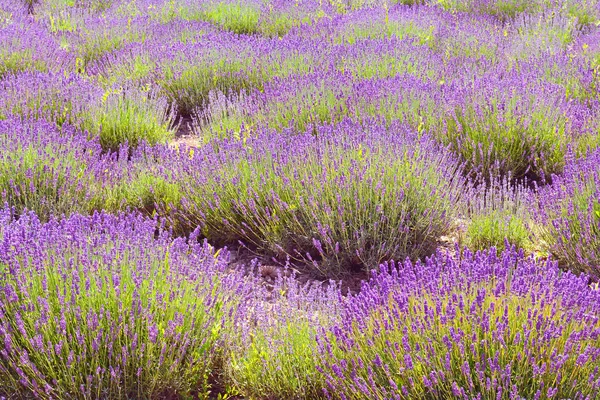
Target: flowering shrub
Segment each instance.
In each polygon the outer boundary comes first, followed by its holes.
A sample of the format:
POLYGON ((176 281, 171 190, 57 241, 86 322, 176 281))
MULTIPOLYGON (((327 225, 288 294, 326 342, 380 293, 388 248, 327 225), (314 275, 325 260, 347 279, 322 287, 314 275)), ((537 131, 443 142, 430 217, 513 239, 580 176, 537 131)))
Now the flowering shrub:
POLYGON ((372 398, 421 399, 432 398, 491 398, 495 399, 526 398, 530 399, 553 398, 582 399, 592 397, 600 390, 600 378, 598 374, 600 322, 600 292, 589 287, 587 278, 561 272, 555 262, 538 262, 511 248, 499 255, 492 249, 474 254, 467 251, 456 258, 438 254, 424 262, 391 263, 383 266, 349 303, 341 324, 333 328, 329 336, 321 336, 323 363, 320 369, 326 377, 328 397, 349 399, 372 398))
POLYGON ((192 226, 200 224, 208 240, 225 243, 241 240, 248 245, 278 256, 288 255, 296 259, 308 261, 312 269, 328 276, 342 275, 355 268, 365 268, 393 258, 417 258, 432 254, 440 237, 449 231, 459 200, 463 182, 460 178, 460 168, 453 158, 430 139, 417 135, 396 124, 388 129, 373 121, 365 127, 347 121, 336 127, 326 126, 319 128, 317 136, 307 134, 293 136, 267 133, 243 143, 234 141, 220 142, 218 152, 210 146, 194 153, 193 158, 182 168, 177 179, 181 184, 184 217, 192 226))
POLYGON ((529 205, 534 201, 534 194, 523 185, 517 184, 511 185, 509 178, 499 180, 491 178, 489 184, 482 184, 468 197, 469 207, 464 235, 464 244, 471 250, 483 250, 493 246, 499 249, 503 249, 506 243, 531 251, 533 234, 528 230, 531 225, 531 213, 529 205))
POLYGON ((598 198, 600 187, 599 168, 600 154, 597 150, 590 154, 587 158, 569 163, 563 175, 557 178, 552 186, 544 189, 539 196, 540 206, 537 213, 537 220, 540 226, 539 236, 547 251, 559 260, 563 266, 577 272, 583 272, 597 279, 600 278, 600 256, 598 252, 600 241, 600 205, 598 198))
POLYGON ((129 143, 132 147, 143 141, 153 144, 162 143, 173 136, 174 116, 166 100, 154 92, 146 92, 133 88, 114 88, 103 90, 93 82, 78 75, 72 74, 63 76, 55 74, 24 73, 0 83, 0 119, 14 116, 26 119, 45 119, 58 125, 70 124, 79 129, 87 131, 90 137, 98 137, 104 150, 117 150, 120 144, 129 143))
POLYGON ((107 159, 102 156, 100 147, 97 141, 89 141, 81 134, 66 126, 60 130, 53 124, 41 121, 37 122, 23 121, 14 118, 0 122, 0 196, 2 203, 11 206, 15 213, 20 213, 27 209, 36 212, 40 219, 46 220, 52 215, 59 216, 65 214, 88 212, 94 202, 94 198, 98 195, 109 164, 107 159))
POLYGON ((51 398, 145 398, 186 397, 194 393, 206 397, 210 388, 208 379, 222 347, 222 334, 235 323, 251 288, 237 272, 226 272, 226 258, 217 256, 208 244, 199 244, 193 240, 173 239, 153 222, 134 215, 113 216, 98 214, 91 217, 75 216, 69 219, 42 224, 31 214, 9 223, 4 209, 0 231, 0 348, 0 394, 8 396, 51 398))

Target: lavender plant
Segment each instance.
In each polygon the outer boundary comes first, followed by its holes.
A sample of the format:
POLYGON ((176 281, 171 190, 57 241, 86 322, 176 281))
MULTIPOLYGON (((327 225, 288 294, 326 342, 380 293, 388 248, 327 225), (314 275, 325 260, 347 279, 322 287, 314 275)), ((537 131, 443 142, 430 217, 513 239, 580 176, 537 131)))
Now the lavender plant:
POLYGON ((75 74, 33 73, 26 72, 6 79, 0 82, 0 119, 4 119, 12 115, 25 119, 44 119, 60 126, 66 123, 75 126, 81 126, 82 116, 88 107, 93 106, 102 95, 101 90, 91 82, 75 74))
POLYGON ((269 302, 258 302, 252 312, 247 314, 243 326, 232 340, 236 344, 232 346, 231 355, 226 364, 225 375, 232 386, 245 396, 256 398, 320 398, 325 384, 323 377, 317 369, 316 361, 319 356, 319 349, 315 337, 340 322, 343 300, 339 287, 332 281, 327 288, 317 283, 300 284, 294 275, 283 276, 275 270, 270 271, 272 276, 265 274, 270 267, 265 265, 259 268, 272 284, 271 289, 262 295, 269 302))
POLYGON ((455 106, 446 122, 446 131, 442 140, 450 144, 454 150, 467 162, 467 167, 474 175, 479 174, 485 177, 495 170, 504 175, 510 174, 517 179, 527 176, 544 182, 551 174, 560 172, 564 166, 568 131, 567 108, 559 86, 535 86, 530 89, 522 88, 518 91, 508 82, 500 82, 500 87, 490 87, 484 84, 474 90, 473 97, 464 103, 455 106))
MULTIPOLYGON (((401 74, 388 79, 368 79, 353 83, 351 71, 330 73, 321 72, 273 80, 265 84, 262 91, 255 90, 250 93, 224 97, 217 94, 209 97, 209 101, 204 109, 195 116, 195 133, 199 136, 209 138, 240 137, 242 127, 247 135, 252 135, 254 129, 266 126, 281 131, 290 128, 297 132, 311 130, 316 134, 317 127, 322 124, 338 123, 349 118, 359 122, 373 118, 383 118, 388 123, 401 121, 419 131, 441 130, 443 118, 440 84, 401 74)), ((398 72, 376 63, 373 70, 359 68, 353 73, 360 74, 394 74, 398 72)))
POLYGON ((15 213, 19 214, 26 210, 35 211, 41 220, 47 220, 51 215, 58 216, 75 213, 85 213, 90 211, 95 197, 99 194, 105 174, 109 164, 101 154, 101 149, 97 141, 89 141, 81 134, 68 127, 58 130, 52 123, 42 122, 21 121, 17 119, 0 120, 0 194, 2 203, 10 206, 15 213))
POLYGON ((600 276, 598 265, 599 260, 598 251, 600 212, 600 204, 598 200, 598 161, 600 156, 598 151, 594 151, 586 158, 578 161, 572 160, 568 165, 563 175, 550 187, 543 190, 539 197, 539 207, 536 214, 540 228, 538 234, 541 242, 545 249, 560 261, 561 265, 575 272, 585 273, 597 280, 600 276))
POLYGON ((69 62, 72 62, 72 57, 58 46, 57 42, 42 25, 34 23, 25 23, 14 22, 1 29, 0 36, 0 79, 12 74, 16 74, 25 71, 34 71, 45 72, 52 71, 56 73, 62 69, 68 69, 69 62))
POLYGON ((70 219, 42 224, 30 214, 0 229, 0 300, 2 304, 0 319, 0 376, 3 383, 0 393, 7 396, 50 398, 164 398, 197 396, 205 399, 211 390, 208 379, 222 348, 223 333, 231 328, 242 312, 244 299, 251 294, 250 287, 238 273, 226 273, 225 258, 217 256, 210 246, 180 239, 174 240, 162 230, 155 239, 156 222, 132 215, 113 216, 98 214, 92 217, 76 216, 70 219))
POLYGON ((244 2, 238 0, 230 1, 225 1, 219 0, 217 1, 211 1, 206 4, 203 13, 203 19, 214 23, 226 29, 236 33, 254 33, 258 31, 258 27, 260 16, 260 3, 257 4, 250 1, 244 2))
POLYGON ((588 278, 562 272, 554 261, 538 262, 510 248, 498 255, 493 248, 489 251, 474 254, 466 251, 457 259, 440 253, 423 263, 393 263, 384 265, 349 303, 341 324, 331 329, 329 336, 319 335, 323 356, 320 368, 327 382, 326 397, 351 399, 368 398, 424 399, 431 398, 491 398, 496 399, 523 398, 538 399, 563 398, 582 399, 595 396, 599 389, 598 365, 600 354, 597 337, 600 333, 598 315, 600 302, 599 291, 588 286, 588 278))
POLYGON ((318 129, 316 137, 312 135, 266 134, 243 142, 229 141, 219 142, 217 154, 211 150, 195 151, 189 165, 181 169, 180 177, 184 218, 193 226, 200 224, 207 238, 223 243, 240 240, 251 246, 279 256, 287 254, 296 259, 308 261, 316 271, 329 276, 343 275, 353 268, 367 268, 387 259, 408 257, 417 258, 431 254, 441 236, 449 231, 463 183, 460 177, 460 168, 452 156, 426 137, 421 137, 396 124, 388 129, 374 121, 361 125, 345 121, 336 127, 325 126, 318 129))
POLYGON ((123 143, 127 143, 135 148, 142 140, 150 144, 164 143, 174 136, 175 116, 166 99, 155 92, 144 91, 125 88, 127 89, 108 90, 99 102, 84 113, 81 127, 93 136, 97 136, 104 149, 115 150, 123 143))
POLYGON ((252 67, 253 51, 244 45, 230 52, 219 51, 214 48, 208 48, 202 43, 188 47, 184 50, 180 47, 172 48, 175 54, 171 62, 162 65, 164 78, 159 80, 159 84, 172 103, 176 105, 180 114, 189 115, 197 108, 202 106, 211 90, 218 89, 227 92, 235 92, 246 88, 255 87, 258 82, 255 73, 256 69, 252 67))
POLYGON ((499 249, 504 249, 506 243, 529 251, 533 250, 531 226, 531 213, 529 209, 534 200, 534 195, 526 186, 518 183, 513 186, 510 183, 510 176, 501 180, 492 177, 489 184, 483 184, 476 188, 469 197, 469 210, 463 242, 471 250, 482 250, 492 247, 499 249))
POLYGON ((91 137, 98 137, 105 150, 116 150, 120 144, 127 143, 134 146, 143 141, 153 144, 163 143, 174 135, 174 115, 166 100, 154 91, 143 90, 132 88, 111 88, 104 91, 92 82, 77 75, 62 76, 53 74, 41 74, 25 73, 4 81, 0 89, 0 119, 13 116, 29 119, 43 118, 60 126, 66 123, 88 132, 91 137))
MULTIPOLYGON (((182 160, 177 152, 166 146, 150 146, 146 144, 134 149, 122 145, 113 166, 114 174, 111 185, 106 186, 97 208, 112 212, 124 211, 133 209, 151 217, 162 216, 164 222, 181 204, 181 192, 173 171, 178 168, 182 160)), ((177 224, 177 220, 170 218, 168 228, 177 233, 182 233, 182 229, 177 224)))

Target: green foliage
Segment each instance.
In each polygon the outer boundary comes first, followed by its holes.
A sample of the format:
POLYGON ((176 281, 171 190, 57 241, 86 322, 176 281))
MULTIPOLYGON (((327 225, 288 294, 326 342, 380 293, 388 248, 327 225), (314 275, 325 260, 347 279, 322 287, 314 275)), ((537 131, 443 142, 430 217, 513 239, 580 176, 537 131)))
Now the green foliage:
POLYGON ((388 78, 401 75, 411 75, 419 78, 425 80, 433 78, 438 74, 433 65, 428 65, 415 57, 404 49, 391 52, 384 52, 378 49, 376 52, 365 52, 357 56, 340 59, 336 64, 336 69, 342 73, 350 73, 354 79, 358 80, 367 79, 375 79, 388 78))
POLYGON ((98 136, 103 149, 116 150, 122 144, 127 143, 135 148, 142 140, 150 144, 164 143, 174 135, 174 117, 165 100, 152 93, 139 92, 134 90, 124 91, 107 91, 99 104, 91 108, 84 114, 82 128, 87 131, 93 136, 98 136))
POLYGON ((176 183, 168 182, 165 178, 153 173, 145 167, 138 168, 133 177, 126 177, 122 181, 111 187, 104 194, 98 209, 103 209, 113 212, 121 210, 135 209, 148 215, 153 216, 159 213, 163 215, 167 214, 180 204, 181 200, 181 196, 179 188, 176 183))
POLYGON ((356 23, 345 26, 334 33, 333 40, 335 44, 354 44, 359 41, 367 39, 371 40, 388 38, 392 37, 400 39, 414 39, 416 44, 421 45, 426 45, 433 49, 438 39, 436 36, 436 30, 434 25, 422 26, 415 24, 415 22, 410 20, 398 20, 386 18, 383 21, 379 20, 372 21, 369 25, 360 24, 356 23))
POLYGON ((195 63, 189 63, 182 68, 180 64, 176 65, 172 70, 170 66, 164 66, 165 70, 164 79, 159 84, 172 103, 179 109, 179 114, 190 115, 205 103, 211 90, 220 90, 227 93, 232 92, 238 92, 244 89, 260 86, 261 82, 251 64, 251 58, 238 57, 234 59, 229 59, 225 57, 205 57, 203 61, 195 63))
POLYGON ((242 392, 254 398, 267 398, 273 396, 289 398, 315 398, 320 396, 319 390, 322 385, 322 378, 316 369, 315 359, 317 355, 317 348, 314 338, 317 333, 313 326, 309 323, 298 323, 283 323, 270 329, 253 333, 252 342, 241 355, 233 355, 229 367, 229 374, 233 380, 233 384, 242 392))
POLYGON ((100 59, 104 55, 116 50, 120 49, 129 43, 136 42, 143 43, 146 39, 146 34, 143 30, 139 30, 131 26, 124 27, 119 27, 114 28, 110 27, 105 27, 102 29, 97 28, 90 30, 85 30, 80 33, 80 40, 74 44, 74 50, 82 61, 84 67, 92 61, 100 59))
POLYGON ((75 125, 79 122, 78 115, 79 109, 74 109, 76 103, 69 96, 65 96, 65 91, 76 89, 76 84, 67 84, 62 87, 45 85, 42 87, 34 87, 21 89, 14 84, 6 87, 2 94, 5 96, 4 102, 0 101, 2 104, 0 111, 0 120, 6 119, 11 115, 17 116, 23 119, 44 119, 54 122, 57 126, 61 126, 65 124, 71 124, 75 125))
POLYGON ((469 211, 464 234, 464 243, 471 251, 484 250, 492 246, 503 251, 507 242, 512 246, 529 251, 533 250, 533 235, 530 229, 532 225, 531 206, 533 195, 527 188, 519 184, 511 183, 510 177, 500 181, 492 178, 490 183, 482 185, 474 190, 469 199, 469 211))
POLYGON ((537 98, 522 99, 513 94, 504 104, 492 97, 485 106, 476 106, 469 104, 455 108, 454 112, 446 121, 446 130, 442 135, 441 140, 450 145, 453 149, 466 163, 466 167, 472 174, 487 177, 497 171, 502 175, 509 174, 518 180, 528 174, 532 175, 534 179, 549 178, 552 173, 559 173, 564 165, 564 158, 567 148, 567 119, 557 108, 545 106, 539 103, 537 98), (523 108, 529 110, 527 114, 522 113, 523 108))
POLYGON ((47 72, 48 68, 47 64, 44 60, 38 59, 34 59, 33 54, 33 50, 30 49, 18 51, 6 50, 0 48, 0 80, 4 77, 10 74, 15 74, 24 71, 34 71, 47 72))
POLYGON ((109 64, 97 77, 98 82, 105 88, 110 88, 119 85, 131 85, 135 87, 142 88, 146 86, 150 82, 153 77, 153 73, 156 69, 157 65, 156 61, 152 60, 147 54, 142 54, 131 57, 119 63, 109 64))
POLYGON ((579 29, 584 29, 598 23, 600 20, 597 7, 598 7, 596 1, 584 0, 582 1, 566 1, 563 5, 566 9, 566 14, 569 16, 574 18, 579 29))
POLYGON ((226 376, 233 386, 246 396, 253 398, 322 398, 323 376, 317 371, 318 345, 314 338, 320 333, 316 326, 328 326, 332 324, 334 314, 330 308, 321 314, 317 312, 311 315, 301 309, 288 305, 281 305, 287 302, 284 296, 280 296, 273 308, 279 312, 284 309, 277 319, 267 318, 267 321, 259 320, 257 326, 249 328, 248 337, 235 340, 242 345, 233 346, 227 365, 226 376))
POLYGON ((439 0, 435 1, 447 10, 462 12, 474 12, 491 15, 503 20, 513 19, 520 14, 527 13, 532 14, 541 11, 548 2, 547 0, 503 0, 481 1, 471 0, 439 0))
POLYGON ((600 187, 597 170, 598 162, 598 151, 590 153, 586 159, 580 160, 581 166, 576 164, 568 167, 571 168, 565 172, 564 179, 557 178, 557 182, 541 193, 539 201, 541 208, 538 213, 538 228, 536 232, 536 238, 544 250, 560 262, 561 266, 576 273, 584 273, 596 279, 600 277, 598 266, 600 256, 598 252, 600 240, 600 204, 598 200, 598 194, 600 187))
MULTIPOLYGON (((391 91, 385 80, 369 82, 374 84, 375 88, 368 87, 368 96, 345 85, 336 85, 335 81, 303 78, 295 91, 278 92, 276 86, 270 87, 264 101, 251 103, 253 107, 252 113, 248 113, 249 97, 243 94, 226 98, 217 94, 211 98, 203 111, 195 115, 194 131, 197 135, 208 140, 215 138, 240 138, 244 136, 252 136, 256 127, 268 126, 280 131, 290 127, 297 132, 315 131, 317 126, 322 124, 337 123, 347 118, 363 121, 373 118, 382 118, 389 124, 399 121, 404 122, 420 132, 432 130, 439 131, 442 123, 438 107, 428 94, 417 89, 401 87, 391 91)), ((360 74, 378 74, 395 73, 392 59, 384 68, 375 61, 371 66, 358 66, 360 62, 354 64, 360 74)))
POLYGON ((252 4, 236 0, 234 1, 212 1, 205 6, 203 13, 203 19, 235 33, 242 34, 257 33, 259 28, 260 9, 252 4))
POLYGON ((516 216, 509 213, 496 212, 492 212, 487 214, 474 216, 470 219, 465 235, 465 244, 469 249, 476 250, 483 250, 493 246, 502 250, 507 242, 520 248, 526 248, 531 246, 530 239, 530 234, 523 220, 516 216))

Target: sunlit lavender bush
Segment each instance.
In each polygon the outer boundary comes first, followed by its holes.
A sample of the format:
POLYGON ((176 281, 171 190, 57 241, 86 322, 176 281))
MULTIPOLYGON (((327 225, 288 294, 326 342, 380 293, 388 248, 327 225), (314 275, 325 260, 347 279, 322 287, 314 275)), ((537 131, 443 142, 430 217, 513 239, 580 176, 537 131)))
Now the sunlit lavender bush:
POLYGON ((97 137, 105 150, 116 150, 122 144, 127 143, 133 147, 143 141, 153 144, 165 142, 174 135, 174 114, 166 99, 162 97, 154 91, 118 87, 104 90, 90 80, 76 74, 61 74, 23 73, 0 82, 0 119, 14 116, 26 119, 43 119, 61 126, 66 123, 88 133, 91 139, 97 137))
POLYGON ((556 85, 532 83, 528 85, 528 77, 508 73, 506 78, 482 79, 474 84, 474 88, 468 91, 466 102, 463 97, 450 102, 451 112, 446 121, 446 131, 442 140, 450 144, 454 150, 465 160, 468 169, 474 174, 486 177, 495 172, 505 176, 509 173, 514 179, 529 176, 533 179, 544 181, 549 178, 551 174, 560 172, 564 165, 569 132, 567 103, 561 87, 556 85))
POLYGON ((375 121, 361 125, 346 121, 339 126, 321 126, 316 134, 292 135, 266 132, 253 140, 218 142, 218 153, 209 146, 194 152, 191 160, 182 166, 178 179, 182 191, 183 217, 193 226, 199 224, 208 238, 223 243, 244 241, 247 245, 278 256, 288 255, 295 259, 308 261, 314 270, 330 276, 346 274, 353 269, 367 268, 392 258, 417 258, 432 254, 441 236, 449 232, 454 217, 460 210, 460 192, 464 185, 459 165, 449 153, 425 136, 421 136, 397 124, 388 128, 375 121))
POLYGON ((69 70, 69 66, 73 61, 73 57, 59 47, 57 41, 41 24, 31 23, 22 23, 22 21, 13 21, 3 28, 0 16, 0 62, 0 80, 8 75, 26 71, 35 71, 44 72, 51 71, 56 73, 63 69, 69 70))
POLYGON ((111 216, 101 213, 90 217, 75 216, 69 219, 42 224, 35 216, 28 214, 11 223, 8 209, 1 212, 3 224, 0 228, 0 343, 0 395, 25 398, 186 398, 194 394, 203 398, 209 394, 212 369, 223 350, 223 334, 235 324, 251 291, 251 286, 236 272, 227 270, 226 258, 217 255, 209 245, 181 239, 173 239, 154 222, 134 215, 111 216))
POLYGON ((568 165, 563 175, 550 187, 546 188, 540 193, 539 200, 540 205, 536 215, 540 227, 538 232, 543 246, 567 268, 577 272, 584 272, 597 280, 600 276, 600 256, 598 252, 600 241, 600 211, 599 194, 600 186, 599 169, 600 153, 596 150, 583 160, 572 160, 568 165))
POLYGON ((58 216, 75 213, 84 213, 90 210, 101 190, 103 183, 107 183, 107 171, 110 165, 109 160, 102 156, 98 141, 90 141, 82 134, 69 127, 65 126, 60 130, 53 124, 44 121, 34 122, 12 118, 0 122, 0 198, 3 204, 8 204, 15 213, 20 213, 27 209, 36 212, 40 219, 46 220, 52 215, 58 216))
POLYGON ((179 182, 175 178, 175 171, 180 168, 180 163, 185 161, 178 152, 166 146, 150 146, 145 144, 133 150, 128 147, 121 147, 117 157, 113 162, 113 176, 112 183, 106 187, 98 201, 98 208, 111 212, 133 209, 146 215, 154 217, 161 216, 165 222, 169 221, 169 228, 178 233, 189 233, 189 227, 180 226, 177 218, 169 218, 180 205, 181 201, 181 194, 179 182))
POLYGON ((60 126, 66 123, 75 126, 81 125, 82 116, 87 108, 93 105, 102 95, 102 91, 91 82, 76 74, 45 73, 27 72, 7 78, 0 82, 0 120, 12 115, 26 119, 44 119, 60 126))
POLYGON ((473 254, 467 251, 456 258, 441 254, 421 263, 385 264, 349 303, 341 324, 331 329, 330 335, 319 335, 323 362, 319 368, 325 376, 327 384, 326 393, 329 398, 356 399, 370 398, 383 399, 473 398, 492 399, 526 398, 531 399, 569 398, 574 399, 594 398, 600 389, 600 377, 598 373, 600 322, 600 291, 589 286, 587 278, 562 272, 554 261, 536 261, 510 248, 498 256, 493 248, 489 251, 473 254))
POLYGON ((344 299, 338 285, 331 280, 325 289, 320 283, 299 283, 296 276, 289 271, 287 276, 280 275, 283 270, 279 271, 268 265, 263 265, 259 270, 272 287, 268 296, 268 302, 258 302, 252 310, 247 313, 243 324, 232 339, 230 358, 225 365, 225 376, 229 384, 248 397, 259 398, 322 398, 325 383, 323 375, 318 371, 316 361, 319 356, 319 347, 315 338, 326 330, 341 322, 344 299))
POLYGON ((123 90, 119 89, 106 91, 101 100, 84 112, 82 116, 81 128, 89 132, 91 136, 97 136, 104 149, 115 150, 121 145, 126 143, 133 147, 143 142, 151 144, 164 144, 174 136, 175 116, 166 99, 162 97, 157 93, 128 88, 123 90))
POLYGON ((506 243, 533 252, 533 234, 530 229, 532 225, 530 205, 535 201, 534 193, 524 185, 520 184, 511 185, 509 177, 501 179, 490 178, 488 184, 483 184, 472 190, 472 194, 468 198, 468 214, 464 222, 465 226, 463 244, 473 251, 486 249, 492 246, 502 250, 506 243))

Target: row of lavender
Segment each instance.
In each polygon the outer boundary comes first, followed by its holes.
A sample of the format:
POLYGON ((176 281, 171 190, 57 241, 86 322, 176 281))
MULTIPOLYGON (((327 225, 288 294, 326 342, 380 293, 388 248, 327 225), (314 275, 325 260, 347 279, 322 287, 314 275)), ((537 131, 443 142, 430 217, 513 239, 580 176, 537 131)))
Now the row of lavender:
POLYGON ((0 5, 0 194, 5 205, 0 216, 0 396, 31 398, 204 398, 217 395, 256 398, 465 398, 595 398, 600 390, 600 314, 597 281, 600 276, 600 158, 599 33, 600 7, 593 1, 353 1, 7 0, 0 5), (222 246, 239 243, 257 253, 320 277, 339 278, 362 270, 373 274, 358 294, 343 296, 337 284, 302 286, 294 279, 281 277, 272 285, 234 268, 222 246), (165 145, 188 120, 195 136, 193 147, 165 145))
POLYGON ((49 122, 11 119, 1 122, 0 193, 3 202, 13 208, 16 216, 30 209, 45 221, 54 216, 91 213, 102 210, 113 212, 135 209, 149 216, 158 216, 176 233, 185 234, 197 228, 212 243, 219 246, 242 242, 250 249, 277 259, 299 262, 305 269, 326 277, 341 277, 355 270, 372 268, 387 260, 419 259, 429 255, 448 237, 460 231, 460 240, 475 250, 493 246, 503 247, 505 238, 528 251, 550 253, 571 269, 599 277, 598 232, 600 152, 596 151, 583 160, 572 157, 562 176, 554 176, 554 183, 536 190, 511 185, 509 180, 492 179, 489 185, 476 185, 464 176, 464 166, 448 148, 441 146, 427 134, 420 134, 397 122, 388 127, 381 121, 373 120, 359 124, 348 120, 336 125, 318 126, 317 133, 293 134, 268 130, 246 141, 226 140, 199 148, 181 148, 178 152, 167 146, 122 147, 117 153, 104 153, 98 140, 93 140, 67 126, 59 129, 49 122))
POLYGON ((0 396, 49 399, 206 398, 220 390, 221 396, 241 394, 252 398, 421 399, 435 398, 530 399, 594 399, 600 389, 599 363, 600 349, 599 292, 590 287, 587 278, 560 271, 554 262, 538 262, 511 248, 499 255, 493 250, 475 254, 465 251, 456 258, 439 253, 425 262, 383 265, 362 288, 359 295, 342 296, 339 287, 301 286, 292 278, 281 278, 269 289, 261 286, 256 278, 229 269, 225 252, 215 253, 207 243, 199 244, 195 234, 188 239, 174 239, 155 222, 138 216, 98 214, 92 217, 75 216, 42 224, 35 215, 25 214, 15 221, 9 208, 0 213, 1 308, 0 313, 0 396))
POLYGON ((401 120, 416 130, 430 132, 438 142, 452 147, 474 176, 494 172, 546 182, 552 173, 562 172, 569 146, 579 156, 597 147, 600 118, 596 80, 599 48, 594 4, 564 4, 518 13, 508 21, 495 15, 451 11, 441 7, 382 7, 340 14, 336 7, 308 3, 292 7, 288 15, 271 3, 270 14, 282 13, 305 25, 293 27, 282 37, 263 34, 239 35, 226 30, 211 17, 209 6, 230 7, 214 15, 234 21, 242 18, 231 11, 236 3, 201 3, 195 12, 192 2, 157 2, 122 4, 103 2, 85 8, 50 2, 32 4, 33 13, 8 11, 2 37, 0 118, 12 115, 47 119, 59 124, 68 123, 99 137, 103 148, 115 150, 126 141, 133 146, 144 139, 152 144, 172 139, 177 124, 185 125, 191 115, 191 127, 201 143, 218 138, 242 138, 268 127, 280 130, 291 128, 297 131, 350 118, 356 121, 383 116, 387 122, 401 120), (313 18, 292 17, 294 9, 313 18))

